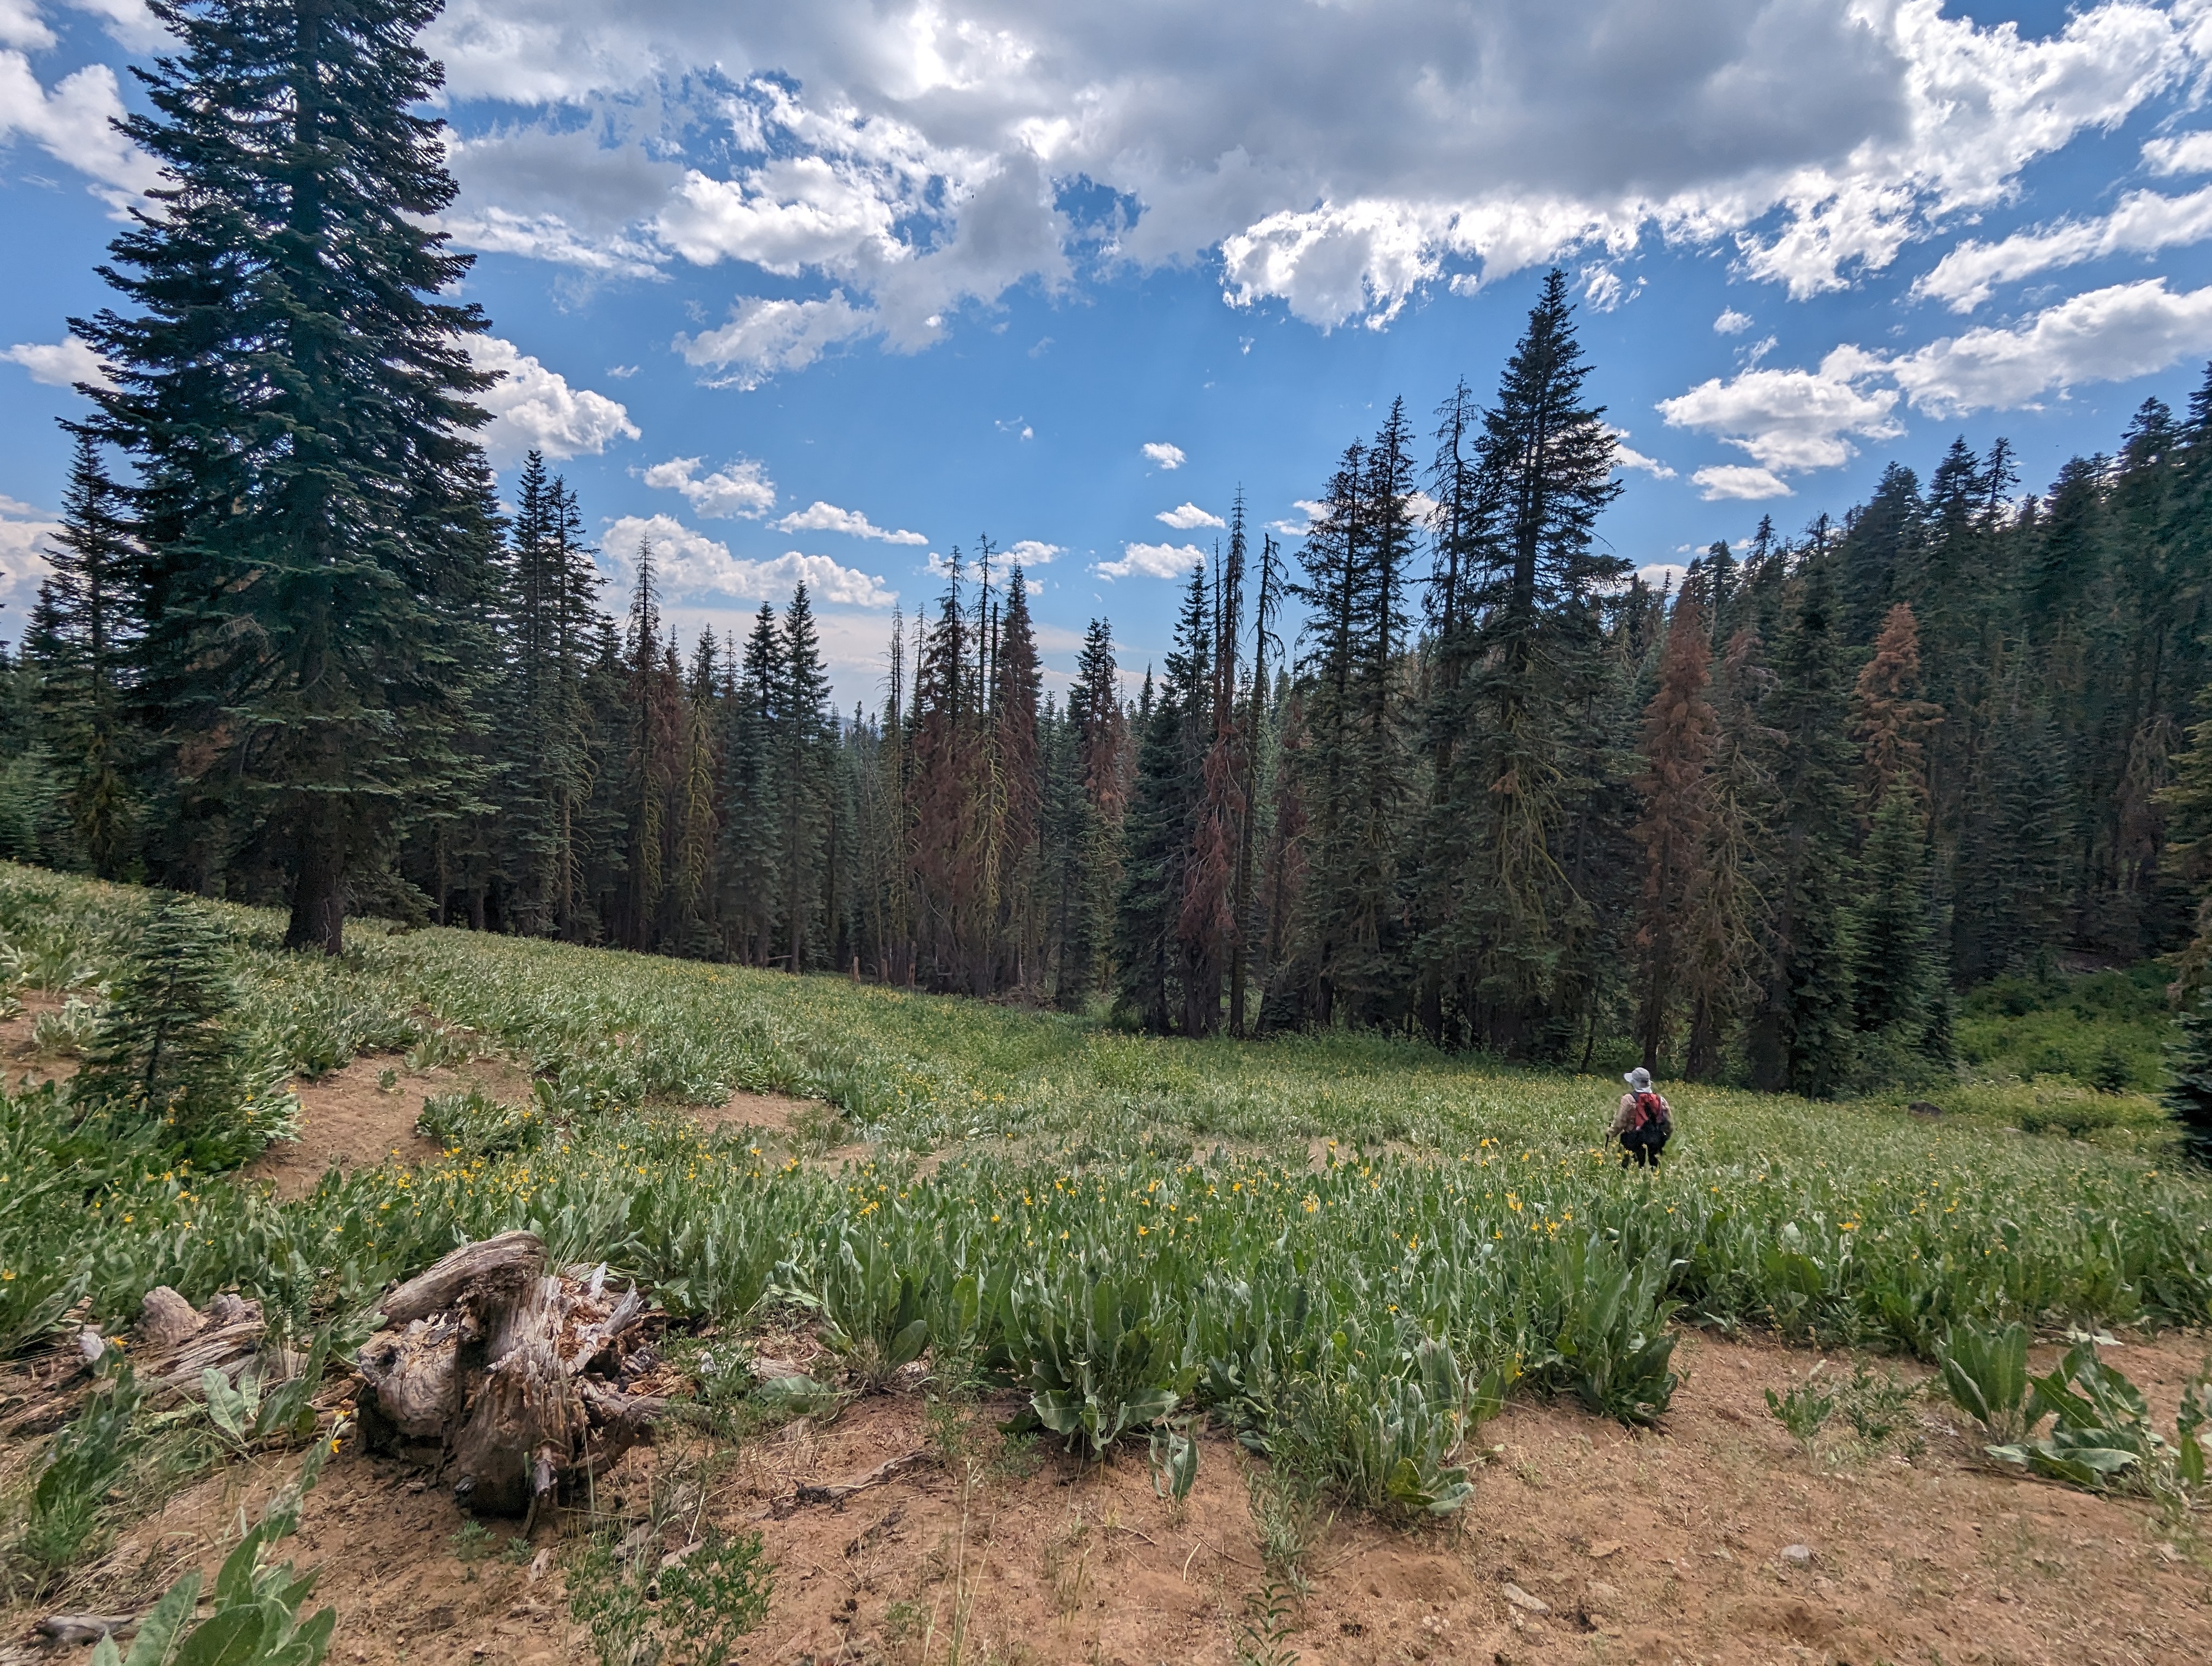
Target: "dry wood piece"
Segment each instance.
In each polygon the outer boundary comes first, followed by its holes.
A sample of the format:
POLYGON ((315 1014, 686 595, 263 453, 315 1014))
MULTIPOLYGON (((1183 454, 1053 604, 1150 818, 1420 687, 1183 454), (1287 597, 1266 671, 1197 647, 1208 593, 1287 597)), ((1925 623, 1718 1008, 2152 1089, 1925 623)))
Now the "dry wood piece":
POLYGON ((215 1296, 204 1311, 196 1313, 172 1288, 157 1286, 143 1298, 139 1332, 143 1351, 134 1359, 139 1377, 152 1387, 156 1406, 169 1406, 200 1392, 204 1371, 214 1367, 234 1384, 262 1353, 267 1332, 260 1304, 227 1292, 215 1296))
POLYGON ((887 1460, 852 1483, 824 1486, 800 1483, 792 1496, 770 1506, 774 1514, 783 1515, 805 1505, 840 1505, 859 1493, 883 1485, 905 1471, 933 1462, 933 1454, 925 1449, 918 1449, 887 1460))
POLYGON ((38 1621, 33 1629, 38 1637, 51 1645, 94 1645, 104 1636, 125 1637, 137 1628, 144 1616, 140 1613, 117 1614, 69 1614, 51 1615, 38 1621))
POLYGON ((545 1248, 534 1234, 517 1231, 464 1246, 392 1292, 380 1305, 387 1324, 360 1352, 362 1425, 373 1446, 447 1469, 457 1500, 477 1515, 531 1516, 563 1485, 600 1474, 632 1445, 648 1439, 663 1401, 632 1392, 627 1384, 652 1362, 644 1347, 647 1305, 634 1286, 610 1292, 605 1267, 548 1274, 545 1248))

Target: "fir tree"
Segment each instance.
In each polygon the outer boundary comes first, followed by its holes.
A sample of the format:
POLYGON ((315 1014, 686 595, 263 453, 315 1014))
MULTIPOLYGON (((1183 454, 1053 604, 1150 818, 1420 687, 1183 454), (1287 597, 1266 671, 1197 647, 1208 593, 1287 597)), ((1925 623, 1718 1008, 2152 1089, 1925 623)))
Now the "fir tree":
POLYGON ((90 435, 78 432, 64 498, 62 526, 48 556, 49 574, 26 645, 39 669, 39 701, 48 750, 60 769, 54 785, 68 818, 76 848, 99 877, 117 878, 131 845, 133 820, 122 675, 128 647, 122 583, 132 551, 123 493, 107 477, 90 435))
POLYGON ((1203 769, 1211 708, 1211 667, 1213 628, 1204 566, 1194 567, 1173 646, 1156 693, 1148 672, 1126 832, 1124 884, 1117 921, 1116 958, 1121 1004, 1151 1030, 1161 1033, 1200 1017, 1202 1001, 1187 980, 1177 936, 1203 794, 1203 769))
POLYGON ((1471 727, 1483 751, 1463 807, 1474 824, 1474 854, 1461 890, 1466 917, 1459 930, 1470 945, 1476 1036, 1504 1051, 1529 1051, 1550 1031, 1547 1010, 1559 964, 1559 934, 1582 902, 1566 885, 1559 845, 1565 813, 1560 753, 1571 667, 1561 661, 1588 651, 1569 635, 1553 647, 1564 614, 1587 603, 1595 586, 1625 576, 1628 564, 1594 546, 1595 520, 1621 489, 1611 477, 1616 442, 1600 408, 1582 403, 1589 369, 1573 328, 1565 274, 1553 270, 1507 367, 1478 443, 1480 586, 1472 602, 1484 615, 1479 661, 1470 691, 1471 727))
POLYGON ((430 227, 454 197, 438 122, 418 112, 436 97, 441 73, 416 42, 437 10, 434 0, 281 0, 250 9, 213 0, 151 0, 178 48, 138 74, 151 109, 121 124, 125 136, 162 166, 163 179, 101 270, 125 307, 71 323, 113 371, 89 430, 136 460, 138 549, 129 579, 141 614, 133 702, 158 741, 173 806, 161 865, 198 885, 216 885, 232 847, 252 839, 281 861, 292 909, 286 943, 339 952, 349 885, 381 849, 400 807, 456 766, 455 739, 469 714, 464 642, 478 627, 494 524, 489 476, 471 432, 488 418, 471 398, 490 385, 465 348, 487 325, 477 307, 443 300, 470 268, 430 227))
POLYGON ((1797 606, 1778 652, 1771 722, 1780 737, 1769 861, 1766 964, 1749 1048, 1753 1081, 1763 1088, 1824 1098, 1839 1091, 1850 1077, 1854 961, 1846 905, 1851 885, 1850 837, 1853 808, 1841 644, 1837 638, 1832 553, 1817 549, 1806 559, 1797 606))
POLYGON ((1892 782, 1875 813, 1859 863, 1861 885, 1852 931, 1857 959, 1854 1005, 1860 1085, 1869 1087, 1910 1079, 1932 1067, 1948 1067, 1951 1061, 1948 995, 1930 893, 1925 813, 1904 782, 1892 782))
POLYGON ((1711 682, 1709 644, 1694 594, 1686 592, 1674 605, 1659 672, 1659 686, 1645 712, 1644 743, 1644 772, 1636 783, 1645 806, 1634 834, 1644 854, 1642 900, 1636 942, 1640 955, 1638 1030, 1645 1068, 1656 1070, 1669 1044, 1677 1009, 1684 946, 1680 936, 1706 848, 1712 753, 1717 724, 1706 693, 1711 682))
POLYGON ((1759 721, 1759 706, 1773 679, 1759 660, 1758 636, 1746 625, 1729 639, 1715 685, 1715 739, 1706 790, 1704 830, 1680 932, 1682 994, 1689 1012, 1684 1073, 1693 1079, 1711 1080, 1721 1073, 1723 1049, 1754 990, 1755 945, 1763 903, 1757 888, 1759 860, 1765 830, 1759 817, 1772 800, 1771 757, 1781 737, 1759 721))
POLYGON ((84 1066, 70 1084, 71 1103, 159 1124, 161 1145, 208 1170, 228 1167, 252 1158, 283 1125, 287 1102, 270 1103, 244 1048, 235 1019, 237 999, 226 937, 213 919, 173 893, 155 897, 105 1008, 84 1066))
POLYGON ((1011 569, 994 663, 991 711, 993 763, 999 779, 999 918, 996 924, 1000 952, 992 990, 1030 988, 1039 981, 1042 951, 1038 908, 1041 878, 1040 838, 1043 784, 1039 728, 1042 674, 1032 631, 1024 569, 1018 564, 1011 569))
POLYGON ((1859 673, 1855 688, 1853 735, 1862 751, 1858 783, 1864 821, 1870 821, 1895 787, 1917 803, 1927 802, 1924 737, 1942 721, 1942 708, 1918 697, 1922 678, 1917 623, 1910 605, 1900 601, 1888 610, 1871 658, 1859 673))
POLYGON ((784 887, 783 925, 789 970, 799 973, 810 964, 811 937, 818 931, 814 887, 831 809, 829 751, 836 722, 828 708, 828 676, 821 660, 806 588, 799 584, 785 615, 778 689, 773 701, 779 860, 784 887))
POLYGON ((2180 1039, 2172 1050, 2172 1079, 2163 1096, 2163 1104, 2179 1128, 2184 1149, 2198 1164, 2212 1166, 2212 994, 2202 997, 2183 1013, 2179 1021, 2180 1039))
POLYGON ((1074 1011, 1109 987, 1112 975, 1115 914, 1121 882, 1123 820, 1128 790, 1128 727, 1119 689, 1118 671, 1108 623, 1102 618, 1091 620, 1079 659, 1068 708, 1068 725, 1078 787, 1073 800, 1080 808, 1068 841, 1073 886, 1059 985, 1058 1004, 1074 1011))

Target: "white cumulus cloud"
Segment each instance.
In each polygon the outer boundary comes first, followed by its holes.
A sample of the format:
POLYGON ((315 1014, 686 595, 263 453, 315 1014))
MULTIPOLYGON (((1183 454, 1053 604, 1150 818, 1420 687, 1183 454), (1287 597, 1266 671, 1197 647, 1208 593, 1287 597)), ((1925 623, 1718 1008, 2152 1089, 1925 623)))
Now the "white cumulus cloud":
POLYGON ((1293 506, 1305 516, 1304 521, 1292 521, 1287 518, 1269 521, 1268 526, 1271 530, 1287 538, 1302 538, 1311 533, 1314 524, 1324 517, 1328 511, 1327 503, 1317 500, 1293 500, 1293 506))
POLYGON ((1726 335, 1740 333, 1751 327, 1754 319, 1748 314, 1729 307, 1724 309, 1716 319, 1712 327, 1717 333, 1726 335))
POLYGON ((2212 172, 2212 131, 2201 131, 2156 138, 2145 142, 2140 149, 2146 167, 2154 174, 2170 175, 2212 172))
POLYGON ((1617 468, 1644 471, 1658 479, 1671 479, 1676 477, 1676 471, 1673 467, 1626 444, 1630 436, 1628 429, 1608 426, 1607 431, 1614 441, 1614 462, 1617 468))
POLYGON ((672 459, 646 469, 641 477, 647 487, 679 491, 696 514, 711 518, 759 519, 775 506, 777 494, 761 462, 742 458, 702 477, 698 474, 703 459, 694 457, 672 459))
POLYGON ((112 385, 94 349, 72 334, 53 344, 15 344, 0 353, 0 356, 23 367, 34 380, 44 385, 65 387, 84 383, 101 386, 112 385))
POLYGON ((789 514, 774 524, 784 532, 825 531, 900 545, 926 546, 929 540, 923 535, 909 530, 888 530, 876 526, 864 513, 845 509, 817 499, 806 508, 789 514))
POLYGON ((477 399, 494 418, 478 435, 494 461, 512 461, 533 447, 555 459, 601 453, 614 441, 641 437, 623 404, 593 391, 572 387, 562 376, 503 338, 480 336, 468 338, 468 351, 477 369, 503 372, 502 379, 477 399))
POLYGON ((2009 328, 1982 328, 1934 343, 1884 363, 1880 368, 1905 389, 1914 408, 1943 418, 1981 409, 2013 409, 2030 404, 2045 394, 2093 382, 2124 380, 2164 369, 2183 358, 2212 352, 2212 285, 2184 293, 2171 292, 2163 277, 2094 289, 2057 304, 2009 328))
MULTIPOLYGON (((119 214, 160 179, 156 162, 115 132, 112 124, 125 114, 115 72, 105 64, 88 64, 62 78, 48 94, 22 51, 0 49, 0 145, 21 136, 36 143, 50 155, 91 179, 93 191, 119 214)), ((25 13, 16 13, 18 30, 25 13)))
POLYGON ((1034 539, 1018 540, 1003 552, 1007 559, 1025 568, 1033 568, 1048 564, 1064 551, 1062 546, 1034 539))
POLYGON ((2166 247, 2195 244, 2212 235, 2212 185, 2174 198, 2148 190, 2129 193, 2110 214, 2093 219, 2063 221, 2042 229, 2016 234, 1993 243, 1967 240, 1951 251, 1915 285, 1915 293, 1946 301, 1954 312, 1967 313, 1988 300, 1996 286, 2040 272, 2124 253, 2153 253, 2166 247))
POLYGON ((1142 454, 1163 471, 1172 471, 1181 468, 1187 459, 1186 454, 1180 447, 1166 442, 1147 442, 1141 447, 1142 454))
POLYGON ((56 44, 58 39, 40 16, 34 0, 0 0, 0 46, 36 50, 48 49, 56 44))
POLYGON ((720 598, 741 601, 784 601, 802 581, 814 600, 825 605, 889 607, 898 597, 880 577, 844 566, 828 556, 790 551, 764 561, 735 557, 726 545, 662 514, 648 517, 624 516, 609 523, 602 545, 624 580, 635 575, 640 546, 649 544, 662 585, 671 595, 720 598))
POLYGON ((1753 501, 1794 496, 1792 489, 1771 470, 1750 465, 1723 465, 1704 467, 1694 471, 1691 479, 1701 488, 1705 501, 1746 500, 1753 501))
POLYGON ((1157 514, 1156 519, 1176 530, 1187 531, 1201 526, 1224 528, 1227 525, 1224 519, 1208 512, 1188 501, 1175 508, 1157 514))
MULTIPOLYGON (((1903 432, 1893 412, 1899 396, 1893 387, 1861 388, 1853 377, 1863 373, 1865 356, 1854 348, 1840 348, 1818 370, 1750 368, 1725 381, 1714 378, 1656 406, 1668 425, 1715 435, 1746 452, 1765 471, 1799 471, 1838 466, 1857 453, 1852 439, 1887 440, 1903 432)), ((1692 477, 1707 484, 1702 471, 1692 477)))
POLYGON ((0 637, 12 636, 20 641, 23 623, 40 583, 51 572, 45 553, 60 530, 59 522, 27 504, 0 494, 0 637))
POLYGON ((679 336, 674 344, 688 363, 726 374, 716 382, 750 391, 779 373, 805 368, 833 346, 876 332, 882 326, 875 313, 852 307, 840 291, 820 301, 744 298, 734 305, 730 323, 695 336, 679 336))
POLYGON ((1692 476, 1711 498, 1786 496, 1787 473, 1837 466, 1857 453, 1856 441, 1886 441, 1903 432, 1896 412, 1900 396, 1915 410, 1943 420, 1980 410, 2030 408, 2045 395, 2090 383, 2132 380, 2212 351, 2212 284, 2193 291, 2172 292, 2163 277, 2098 289, 2055 304, 2009 327, 1981 327, 1893 356, 1839 344, 1813 370, 1749 368, 1725 381, 1714 378, 1656 406, 1668 424, 1712 435, 1749 454, 1758 468, 1731 465, 1700 469, 1692 476))
MULTIPOLYGON (((830 299, 743 300, 729 324, 688 340, 686 353, 745 386, 865 336, 903 351, 938 340, 963 306, 990 307, 1016 284, 1059 289, 1092 256, 1145 270, 1215 257, 1231 305, 1277 304, 1317 327, 1387 324, 1428 288, 1465 293, 1532 264, 1574 258, 1597 308, 1634 293, 1620 264, 1653 240, 1735 251, 1742 276, 1809 296, 1888 267, 1905 246, 2013 197, 2028 165, 2203 82, 2212 46, 2202 0, 2087 0, 2044 34, 1935 0, 1750 0, 1691 8, 1623 7, 1617 0, 1374 0, 1373 4, 1125 9, 1107 27, 1089 0, 795 7, 758 0, 680 0, 629 9, 579 0, 452 0, 431 31, 456 100, 527 112, 464 137, 455 155, 467 192, 449 222, 477 243, 601 271, 731 262, 820 286, 830 299), (1103 188, 1110 209, 1064 207, 1071 181, 1103 188)), ((2187 134, 2145 158, 2180 167, 2187 134)))
POLYGON ((1133 575, 1168 578, 1181 576, 1206 561, 1206 554, 1193 544, 1175 545, 1133 542, 1125 544, 1123 555, 1119 560, 1100 562, 1093 569, 1100 576, 1109 579, 1119 579, 1133 575))

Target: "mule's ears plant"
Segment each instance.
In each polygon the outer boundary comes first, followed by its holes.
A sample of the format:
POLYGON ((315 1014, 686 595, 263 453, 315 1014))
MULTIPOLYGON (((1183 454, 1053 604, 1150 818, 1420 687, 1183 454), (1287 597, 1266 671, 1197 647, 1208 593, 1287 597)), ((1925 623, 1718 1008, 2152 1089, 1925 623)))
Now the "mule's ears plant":
MULTIPOLYGON (((2150 1494, 2171 1493, 2181 1471, 2181 1457, 2152 1429, 2142 1395, 2123 1373, 2101 1360, 2094 1341, 2085 1338, 2070 1349, 2054 1371, 2033 1379, 2025 1423, 2032 1432, 2047 1414, 2053 1421, 2049 1433, 1988 1449, 1991 1456, 2091 1491, 2122 1490, 2150 1494)), ((2185 1446, 2196 1447, 2193 1432, 2184 1437, 2185 1446)), ((2201 1472, 2203 1457, 2199 1448, 2195 1467, 2201 1472)))
POLYGON ((329 1448, 319 1442, 311 1448, 298 1478, 276 1498, 225 1560, 215 1582, 212 1612, 194 1624, 204 1577, 195 1569, 173 1585, 143 1620, 126 1655, 111 1636, 103 1637, 90 1657, 90 1666, 319 1666, 330 1648, 336 1624, 336 1610, 327 1607, 302 1622, 301 1610, 313 1592, 316 1575, 296 1573, 289 1562, 270 1566, 267 1553, 297 1529, 301 1500, 318 1479, 329 1448))
POLYGON ((1954 1328, 1937 1346, 1936 1357, 1944 1388, 1954 1402, 1980 1424, 1989 1442, 2001 1446, 2019 1440, 2031 1420, 2026 1410, 2030 1381, 2027 1365, 2028 1333, 2025 1324, 2015 1322, 1997 1331, 1985 1331, 1969 1327, 1954 1328))
POLYGON ((52 1452, 33 1489, 29 1512, 14 1547, 14 1559, 25 1569, 34 1589, 44 1590, 83 1560, 101 1534, 106 1496, 128 1465, 131 1438, 144 1397, 126 1363, 108 1386, 88 1397, 75 1420, 56 1438, 52 1452))
POLYGON ((2015 1324, 1994 1335, 1954 1332, 1942 1356, 1946 1387, 1989 1430, 2008 1429, 2013 1438, 1985 1447, 1990 1458, 2095 1493, 2120 1491, 2160 1499, 2171 1507, 2185 1507, 2189 1494, 2205 1483, 2207 1463, 2200 1433, 2212 1417, 2212 1359, 2184 1387, 2172 1446, 2152 1426, 2142 1395, 2126 1377, 2100 1357, 2095 1337, 2081 1336, 2052 1371, 2039 1377, 2027 1373, 2026 1327, 2015 1324), (2037 1433, 2047 1417, 2051 1426, 2037 1433))
POLYGON ((1180 1505, 1187 1500, 1197 1479, 1200 1448, 1186 1427, 1164 1424, 1154 1429, 1150 1440, 1150 1456, 1155 1493, 1180 1505))

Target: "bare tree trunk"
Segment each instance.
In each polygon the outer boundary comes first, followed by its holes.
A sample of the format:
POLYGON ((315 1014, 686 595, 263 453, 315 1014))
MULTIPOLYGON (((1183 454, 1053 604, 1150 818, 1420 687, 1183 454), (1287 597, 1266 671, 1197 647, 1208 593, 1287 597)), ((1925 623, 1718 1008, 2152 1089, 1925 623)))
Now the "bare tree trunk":
POLYGON ((319 948, 331 957, 342 954, 344 912, 345 837, 339 817, 325 806, 317 805, 300 814, 290 915, 284 946, 290 951, 319 948))

